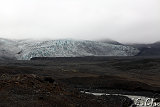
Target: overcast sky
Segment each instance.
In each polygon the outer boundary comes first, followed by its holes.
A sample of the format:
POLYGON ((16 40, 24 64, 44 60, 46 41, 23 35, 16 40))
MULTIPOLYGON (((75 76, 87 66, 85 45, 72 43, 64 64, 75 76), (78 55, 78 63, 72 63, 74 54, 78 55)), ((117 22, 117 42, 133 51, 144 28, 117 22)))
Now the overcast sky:
POLYGON ((103 39, 108 38, 122 42, 149 42, 160 41, 160 0, 0 0, 0 38, 14 38, 18 39, 29 38, 51 38, 56 39, 63 38, 84 39, 88 39, 92 40, 97 39, 103 39))

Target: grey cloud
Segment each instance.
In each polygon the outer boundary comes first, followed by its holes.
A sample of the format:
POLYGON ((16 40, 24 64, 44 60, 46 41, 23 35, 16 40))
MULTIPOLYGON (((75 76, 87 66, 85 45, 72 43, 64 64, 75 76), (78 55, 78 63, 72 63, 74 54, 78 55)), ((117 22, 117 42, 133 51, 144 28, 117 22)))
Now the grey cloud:
POLYGON ((61 38, 86 39, 92 40, 97 39, 108 38, 116 40, 122 42, 152 42, 160 40, 160 0, 13 0, 0 0, 0 37, 7 38, 14 38, 18 39, 27 38, 54 38, 52 39, 61 38))

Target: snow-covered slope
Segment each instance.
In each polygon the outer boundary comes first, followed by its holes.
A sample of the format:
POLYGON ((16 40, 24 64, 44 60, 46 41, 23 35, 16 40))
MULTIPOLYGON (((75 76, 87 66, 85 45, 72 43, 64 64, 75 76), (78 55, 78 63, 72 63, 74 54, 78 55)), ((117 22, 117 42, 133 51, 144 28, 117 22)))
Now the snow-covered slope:
POLYGON ((110 44, 119 45, 124 45, 114 40, 108 39, 102 39, 97 41, 110 44))
POLYGON ((6 39, 4 39, 0 38, 0 60, 6 60, 4 59, 9 60, 16 59, 16 56, 15 56, 17 52, 21 51, 20 50, 18 47, 18 43, 15 41, 10 40, 6 39))
POLYGON ((67 40, 63 39, 65 40, 43 40, 45 41, 40 40, 34 41, 36 40, 22 40, 11 42, 11 44, 14 44, 13 47, 8 47, 11 49, 6 49, 12 52, 13 51, 14 51, 13 55, 19 60, 28 60, 33 57, 68 57, 87 56, 132 56, 136 55, 139 51, 135 48, 129 46, 117 45, 99 42, 92 41, 74 40, 67 40), (18 53, 17 51, 18 49, 18 53))

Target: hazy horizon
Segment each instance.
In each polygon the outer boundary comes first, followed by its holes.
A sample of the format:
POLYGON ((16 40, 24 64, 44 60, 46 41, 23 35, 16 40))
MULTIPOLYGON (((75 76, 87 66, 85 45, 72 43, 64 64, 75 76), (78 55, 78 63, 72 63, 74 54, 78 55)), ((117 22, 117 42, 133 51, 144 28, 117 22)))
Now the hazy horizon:
POLYGON ((96 40, 109 39, 117 41, 123 43, 151 43, 155 42, 160 41, 160 0, 112 0, 108 1, 104 0, 98 1, 100 0, 38 0, 6 0, 4 1, 0 1, 0 38, 15 39, 26 39, 30 38, 35 39, 67 39, 65 38, 88 40, 96 40))

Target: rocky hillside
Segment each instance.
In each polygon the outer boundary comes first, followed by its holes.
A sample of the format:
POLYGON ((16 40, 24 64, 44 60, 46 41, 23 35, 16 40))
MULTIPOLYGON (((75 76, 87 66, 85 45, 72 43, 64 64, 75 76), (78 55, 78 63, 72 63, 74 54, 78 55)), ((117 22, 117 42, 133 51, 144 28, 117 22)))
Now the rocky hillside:
POLYGON ((113 107, 113 105, 115 105, 114 107, 126 107, 130 106, 133 102, 132 100, 126 97, 122 96, 108 96, 98 97, 91 95, 83 94, 62 84, 63 83, 58 83, 57 81, 50 77, 41 77, 34 74, 27 74, 21 75, 23 74, 16 75, 12 75, 2 74, 4 75, 0 75, 0 99, 1 101, 0 106, 3 107, 22 107, 20 106, 27 107, 76 107, 90 107, 88 106, 97 107, 113 107))
POLYGON ((160 56, 160 50, 159 52, 160 48, 160 42, 156 42, 152 44, 135 44, 129 45, 136 48, 140 50, 140 52, 136 55, 139 56, 160 56))
POLYGON ((1 46, 3 46, 2 50, 0 52, 1 53, 0 56, 2 57, 6 56, 5 57, 21 60, 29 60, 30 58, 37 57, 72 57, 91 56, 132 56, 136 55, 139 51, 137 49, 130 46, 118 45, 113 44, 104 42, 89 41, 81 40, 39 40, 20 40, 16 41, 16 40, 11 41, 11 40, 4 39, 0 41, 1 46), (4 49, 5 53, 3 51, 4 49))

